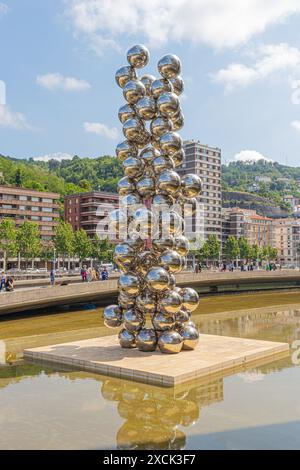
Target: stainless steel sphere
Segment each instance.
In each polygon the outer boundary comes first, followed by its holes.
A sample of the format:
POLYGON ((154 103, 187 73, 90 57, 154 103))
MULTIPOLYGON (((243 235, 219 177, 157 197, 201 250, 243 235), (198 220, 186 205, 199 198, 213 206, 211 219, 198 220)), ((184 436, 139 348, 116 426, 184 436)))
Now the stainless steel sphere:
POLYGON ((182 349, 183 345, 183 339, 179 333, 177 331, 173 330, 168 330, 170 331, 166 331, 159 337, 158 344, 159 348, 162 353, 171 354, 175 354, 179 353, 182 349))
POLYGON ((169 274, 164 268, 160 267, 152 267, 148 272, 146 276, 145 277, 145 281, 148 287, 151 291, 158 292, 163 292, 169 288, 170 280, 169 274))
POLYGON ((174 290, 176 290, 174 291, 178 293, 176 289, 176 279, 174 275, 172 274, 170 274, 170 289, 174 290))
POLYGON ((180 149, 180 150, 173 154, 172 156, 173 162, 174 160, 175 167, 181 166, 184 160, 185 154, 183 149, 180 149))
POLYGON ((162 78, 158 78, 160 79, 156 79, 152 84, 151 88, 151 92, 152 96, 156 99, 163 93, 170 92, 174 92, 173 87, 170 81, 166 79, 162 78))
POLYGON ((193 198, 200 195, 202 190, 202 182, 200 178, 197 175, 193 174, 187 174, 182 177, 182 183, 181 181, 182 191, 183 195, 188 198, 193 198))
POLYGON ((183 216, 186 217, 192 217, 196 215, 198 203, 196 198, 193 198, 189 199, 189 198, 183 202, 183 216))
POLYGON ((149 97, 149 96, 145 96, 139 100, 136 104, 135 106, 136 112, 140 119, 147 120, 153 120, 156 115, 156 105, 155 100, 149 97))
POLYGON ((126 104, 119 108, 118 116, 121 123, 124 124, 128 119, 135 118, 136 116, 135 110, 132 105, 126 104))
POLYGON ((183 288, 180 293, 182 297, 183 301, 183 304, 184 308, 191 312, 192 312, 197 309, 197 308, 199 304, 199 296, 197 292, 194 289, 190 288, 183 288))
POLYGON ((133 67, 137 68, 141 68, 145 67, 148 63, 150 59, 150 54, 147 48, 143 45, 138 44, 140 45, 135 45, 128 50, 127 55, 127 59, 129 64, 133 67))
POLYGON ((136 118, 131 118, 126 121, 123 125, 123 133, 126 139, 130 141, 135 141, 139 140, 141 132, 143 132, 144 128, 143 122, 140 119, 136 118))
POLYGON ((176 76, 178 77, 171 78, 170 81, 173 87, 174 91, 176 94, 178 96, 182 94, 184 90, 184 82, 181 76, 176 76))
POLYGON ((192 326, 188 325, 185 325, 181 328, 180 328, 179 332, 183 339, 183 349, 186 350, 194 350, 196 347, 199 341, 199 333, 197 329, 192 326))
POLYGON ((127 273, 125 273, 120 275, 118 283, 119 289, 123 292, 130 296, 136 296, 139 294, 141 285, 140 282, 140 278, 135 274, 131 272, 127 273))
POLYGON ((134 334, 125 329, 124 329, 122 330, 121 330, 118 336, 119 340, 119 342, 122 348, 131 349, 136 348, 136 339, 134 334))
POLYGON ((135 258, 136 254, 133 248, 128 245, 125 243, 121 243, 117 245, 116 244, 114 255, 114 261, 120 269, 124 270, 128 270, 130 266, 133 262, 135 258))
POLYGON ((135 299, 129 296, 122 292, 121 292, 118 297, 118 303, 121 308, 127 310, 134 307, 135 303, 135 299))
POLYGON ((154 222, 154 216, 152 212, 144 206, 138 208, 136 208, 138 209, 134 212, 132 217, 136 224, 138 224, 141 231, 146 232, 150 232, 152 228, 152 226, 154 222))
POLYGON ((172 120, 173 130, 176 131, 181 130, 184 126, 184 117, 182 113, 179 113, 179 115, 172 118, 172 120))
POLYGON ((123 241, 135 250, 136 254, 137 253, 144 249, 145 245, 145 240, 137 236, 134 237, 125 239, 123 241))
POLYGON ((110 305, 104 309, 103 315, 104 321, 105 326, 109 328, 117 328, 121 326, 122 322, 122 311, 118 305, 110 305))
POLYGON ((188 324, 190 320, 190 316, 188 312, 186 310, 180 309, 175 315, 176 324, 177 323, 181 324, 179 325, 182 326, 186 325, 188 324))
POLYGON ((158 254, 161 253, 165 252, 167 250, 172 250, 175 244, 175 241, 173 237, 171 236, 167 238, 161 238, 153 239, 152 241, 152 245, 155 250, 158 254))
POLYGON ((189 251, 189 243, 188 239, 185 236, 181 235, 183 236, 176 237, 175 244, 175 248, 174 248, 180 255, 184 257, 187 256, 187 255, 189 251))
POLYGON ((137 335, 136 339, 136 343, 139 350, 144 352, 148 352, 155 351, 155 350, 157 346, 157 337, 155 332, 154 329, 146 328, 142 328, 137 335))
POLYGON ((152 204, 153 207, 158 210, 163 210, 166 208, 168 208, 174 204, 174 198, 171 196, 167 194, 161 193, 163 194, 159 193, 153 197, 152 204))
POLYGON ((136 73, 133 67, 127 65, 119 68, 116 73, 115 77, 116 83, 117 83, 119 87, 124 88, 124 87, 128 81, 136 79, 136 73))
POLYGON ((183 144, 182 139, 178 133, 174 132, 169 132, 161 136, 160 141, 160 146, 163 152, 168 155, 171 156, 181 150, 183 144))
POLYGON ((133 180, 128 177, 124 177, 118 181, 118 190, 119 194, 121 197, 134 192, 135 190, 135 186, 133 180))
POLYGON ((175 166, 173 161, 172 158, 165 155, 160 155, 153 160, 152 164, 152 168, 155 174, 157 175, 166 170, 174 170, 175 166))
POLYGON ((123 312, 123 318, 125 329, 132 333, 137 333, 140 329, 144 327, 145 323, 145 319, 143 314, 135 309, 129 309, 123 312))
POLYGON ((161 151, 160 146, 159 138, 155 137, 157 136, 151 135, 151 145, 156 149, 159 151, 161 151))
POLYGON ((116 155, 119 160, 122 161, 129 157, 137 157, 138 153, 138 152, 137 148, 133 142, 128 142, 130 141, 126 140, 117 145, 116 151, 116 155))
POLYGON ((181 182, 179 175, 174 171, 170 170, 166 170, 159 174, 157 178, 157 188, 161 191, 171 195, 171 196, 175 195, 178 190, 179 190, 181 182))
POLYGON ((143 149, 139 157, 140 158, 147 164, 151 164, 154 159, 155 158, 159 156, 160 156, 160 152, 158 150, 151 146, 147 146, 144 150, 143 149))
POLYGON ((135 143, 138 148, 138 149, 142 149, 149 144, 150 144, 151 140, 151 135, 144 127, 140 135, 136 140, 135 143))
POLYGON ((141 76, 140 80, 144 85, 146 89, 146 92, 147 96, 151 96, 152 92, 151 91, 152 83, 157 79, 152 75, 148 74, 141 76))
MULTIPOLYGON (((180 106, 178 96, 173 93, 163 93, 158 97, 157 102, 157 108, 159 112, 163 117, 170 118, 177 114, 180 106)), ((127 85, 124 87, 124 91, 127 85)), ((130 83, 132 82, 127 82, 130 83)))
POLYGON ((171 54, 167 54, 160 59, 158 63, 158 70, 161 76, 167 79, 171 79, 176 77, 180 74, 181 70, 181 62, 179 58, 175 55, 171 54))
POLYGON ((145 175, 137 181, 136 186, 138 193, 143 197, 149 197, 153 195, 155 191, 155 180, 151 176, 145 175))
POLYGON ((132 211, 136 210, 137 206, 141 204, 142 203, 142 199, 141 198, 136 192, 132 192, 125 195, 120 198, 120 207, 124 210, 128 210, 130 215, 131 215, 132 211))
POLYGON ((117 209, 109 213, 109 230, 118 232, 123 230, 126 228, 127 222, 127 216, 125 212, 119 209, 117 209))
POLYGON ((163 238, 167 238, 171 235, 170 234, 177 237, 178 236, 182 235, 182 234, 184 227, 184 219, 176 212, 172 210, 170 211, 164 211, 160 214, 159 219, 159 224, 161 233, 163 238))
POLYGON ((140 253, 136 256, 135 269, 144 276, 146 275, 150 268, 157 264, 157 259, 155 255, 156 254, 151 251, 145 251, 141 253, 140 253))
POLYGON ((124 160, 122 164, 124 171, 125 176, 129 177, 130 178, 136 178, 140 177, 143 173, 144 169, 144 162, 140 158, 134 157, 129 157, 125 160, 124 160))
POLYGON ((182 304, 182 299, 180 295, 175 291, 171 290, 164 294, 160 301, 160 305, 164 312, 166 312, 170 314, 176 314, 180 311, 182 304))
POLYGON ((152 319, 152 323, 155 330, 156 331, 160 331, 160 332, 172 329, 175 325, 175 319, 174 315, 169 313, 163 312, 158 312, 153 315, 152 319))
POLYGON ((182 258, 177 251, 173 250, 167 250, 161 254, 158 261, 161 266, 171 273, 179 273, 182 269, 182 258))
POLYGON ((153 294, 149 292, 145 292, 143 291, 136 299, 136 306, 138 310, 145 314, 149 313, 151 314, 155 313, 156 307, 156 296, 153 294))
POLYGON ((164 135, 164 134, 173 130, 173 124, 171 120, 165 117, 164 117, 159 116, 154 119, 151 122, 150 126, 150 130, 151 132, 154 137, 159 138, 164 135))
POLYGON ((146 90, 143 84, 143 83, 138 80, 131 80, 126 83, 126 84, 123 89, 123 94, 125 99, 129 104, 133 105, 137 103, 146 93, 146 90))

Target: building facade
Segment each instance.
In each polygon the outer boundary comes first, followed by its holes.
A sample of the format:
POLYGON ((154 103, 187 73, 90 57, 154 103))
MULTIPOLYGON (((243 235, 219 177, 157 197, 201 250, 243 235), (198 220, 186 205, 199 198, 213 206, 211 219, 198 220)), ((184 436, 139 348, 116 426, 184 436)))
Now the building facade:
POLYGON ((59 217, 59 206, 58 202, 60 197, 58 193, 42 192, 17 187, 7 186, 0 186, 0 220, 7 218, 13 219, 18 227, 26 220, 36 223, 38 225, 41 235, 41 239, 45 241, 51 241, 54 236, 59 217))
POLYGON ((190 173, 196 174, 202 179, 203 185, 203 189, 202 194, 198 201, 203 205, 204 228, 204 240, 207 240, 209 235, 216 235, 221 242, 222 236, 222 217, 221 172, 221 149, 206 145, 194 140, 184 141, 185 159, 182 165, 176 169, 180 176, 190 173))
MULTIPOLYGON (((96 235, 99 222, 107 217, 110 209, 114 208, 118 208, 119 202, 119 198, 118 194, 95 191, 92 192, 80 193, 68 196, 65 197, 64 208, 64 218, 66 222, 70 223, 75 231, 83 229, 87 232, 89 238, 94 239, 96 235)), ((109 236, 108 227, 104 226, 100 234, 104 236, 109 236)))

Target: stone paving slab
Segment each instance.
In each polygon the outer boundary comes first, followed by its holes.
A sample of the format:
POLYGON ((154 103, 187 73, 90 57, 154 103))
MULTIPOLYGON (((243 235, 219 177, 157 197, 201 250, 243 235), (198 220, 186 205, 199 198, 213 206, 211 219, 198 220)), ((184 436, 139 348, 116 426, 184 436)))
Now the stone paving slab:
POLYGON ((289 353, 289 345, 284 343, 202 334, 197 348, 193 351, 184 351, 175 355, 162 354, 158 351, 147 353, 140 352, 136 349, 122 349, 119 345, 117 336, 109 336, 41 347, 24 351, 24 358, 32 360, 49 362, 95 373, 168 387, 177 385, 181 383, 221 372, 225 374, 238 366, 242 366, 260 359, 266 358, 266 363, 276 360, 277 354, 289 353))

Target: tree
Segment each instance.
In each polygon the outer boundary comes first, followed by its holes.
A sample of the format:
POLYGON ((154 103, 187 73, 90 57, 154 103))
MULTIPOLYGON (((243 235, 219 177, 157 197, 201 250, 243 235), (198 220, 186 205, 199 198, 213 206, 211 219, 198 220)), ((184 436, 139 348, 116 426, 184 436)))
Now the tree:
POLYGON ((278 255, 278 251, 277 248, 273 247, 270 245, 268 245, 265 249, 265 256, 269 263, 276 260, 278 255))
POLYGON ((237 238, 233 236, 229 236, 225 243, 224 249, 224 253, 227 259, 231 261, 235 260, 236 259, 237 260, 240 255, 240 251, 239 244, 237 238))
POLYGON ((213 262, 214 263, 219 260, 220 252, 221 248, 220 243, 216 235, 209 235, 207 242, 207 246, 208 254, 209 257, 213 262))
POLYGON ((249 253, 249 257, 251 260, 256 262, 259 258, 259 248, 257 244, 252 244, 254 245, 250 246, 249 253))
POLYGON ((3 219, 0 223, 0 249, 3 253, 3 270, 6 271, 7 267, 7 258, 10 256, 16 255, 17 251, 16 240, 16 229, 14 221, 10 219, 3 219))
POLYGON ((22 185, 23 180, 22 175, 21 169, 19 167, 16 171, 15 178, 15 182, 16 186, 21 187, 22 185))
POLYGON ((94 241, 92 243, 92 258, 97 259, 102 262, 113 262, 114 244, 110 243, 108 238, 104 239, 99 239, 97 236, 94 241))
POLYGON ((56 228, 55 235, 54 244, 58 254, 62 256, 63 260, 63 267, 65 267, 65 260, 68 256, 69 260, 70 265, 70 256, 74 253, 75 249, 75 238, 73 229, 71 224, 67 223, 61 220, 56 228))
POLYGON ((249 259, 250 255, 251 248, 246 238, 244 237, 242 237, 238 239, 238 243, 240 251, 240 258, 246 261, 249 259))
POLYGON ((39 229, 37 224, 27 221, 25 221, 19 228, 17 232, 17 242, 18 250, 21 256, 26 259, 26 270, 27 268, 27 264, 29 260, 33 260, 40 254, 41 250, 41 241, 39 229))
POLYGON ((92 243, 88 237, 87 232, 82 229, 81 229, 75 232, 75 252, 78 256, 81 262, 86 259, 90 257, 92 254, 92 243))

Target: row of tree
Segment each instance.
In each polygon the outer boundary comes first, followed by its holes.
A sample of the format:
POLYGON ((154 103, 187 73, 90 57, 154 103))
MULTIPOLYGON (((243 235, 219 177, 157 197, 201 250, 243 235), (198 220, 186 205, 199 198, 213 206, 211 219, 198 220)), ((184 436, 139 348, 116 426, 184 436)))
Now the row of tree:
POLYGON ((210 263, 211 262, 214 264, 222 259, 224 261, 232 262, 237 260, 241 260, 245 263, 252 262, 257 262, 261 263, 264 261, 270 262, 276 260, 278 255, 278 250, 270 245, 264 247, 260 247, 256 244, 251 245, 245 237, 237 238, 233 236, 229 236, 224 245, 223 253, 221 250, 221 244, 215 235, 210 235, 207 240, 202 246, 202 247, 193 254, 202 262, 210 263))
POLYGON ((35 258, 39 258, 44 261, 50 261, 54 259, 55 255, 63 260, 63 266, 67 259, 70 266, 70 258, 77 257, 81 261, 91 258, 108 262, 112 260, 113 254, 113 245, 107 240, 99 240, 98 238, 94 240, 89 239, 86 232, 82 229, 74 232, 72 226, 66 222, 60 221, 56 229, 54 240, 46 243, 42 240, 38 225, 36 223, 25 221, 20 227, 16 228, 15 222, 11 219, 4 219, 0 221, 0 250, 3 254, 4 264, 4 270, 6 270, 7 263, 7 259, 18 256, 26 261, 26 265, 35 258))

